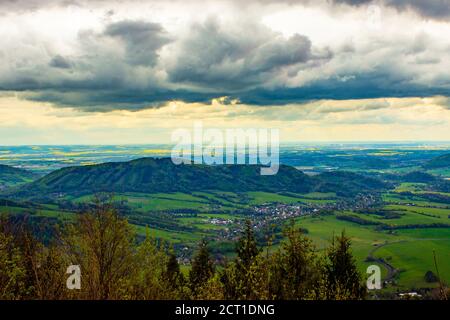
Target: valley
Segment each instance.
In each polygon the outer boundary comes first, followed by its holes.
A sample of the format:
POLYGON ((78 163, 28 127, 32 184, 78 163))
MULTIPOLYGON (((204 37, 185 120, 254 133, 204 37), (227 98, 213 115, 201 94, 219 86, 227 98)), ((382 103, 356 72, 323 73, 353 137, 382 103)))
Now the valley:
MULTIPOLYGON (((26 215, 34 224, 48 226, 38 231, 44 239, 51 238, 51 225, 70 222, 77 215, 87 210, 96 195, 112 195, 116 208, 134 227, 140 239, 146 232, 173 245, 183 269, 189 269, 192 255, 198 242, 204 238, 208 238, 212 253, 219 264, 234 255, 234 244, 246 220, 251 220, 260 246, 275 250, 283 240, 283 227, 293 222, 311 238, 319 251, 328 246, 331 238, 343 230, 352 238, 352 248, 360 271, 364 276, 367 266, 374 264, 380 265, 385 283, 381 295, 388 296, 403 292, 427 290, 438 286, 438 282, 429 282, 424 275, 430 271, 435 274, 433 251, 437 258, 440 276, 446 283, 450 283, 450 194, 448 188, 448 165, 440 154, 446 151, 438 148, 433 150, 385 151, 366 150, 364 161, 357 157, 353 162, 354 167, 349 168, 345 161, 335 160, 333 169, 322 164, 307 169, 305 174, 290 165, 299 161, 292 156, 293 152, 287 149, 282 152, 282 162, 291 164, 282 167, 276 178, 269 180, 261 178, 256 174, 258 168, 250 166, 212 167, 192 166, 174 167, 168 159, 140 159, 129 162, 117 162, 59 169, 47 175, 32 173, 42 177, 3 189, 0 198, 0 213, 14 215, 26 215), (394 157, 402 158, 382 167, 367 169, 363 163, 376 163, 377 157, 387 158, 394 157), (427 165, 434 155, 440 160, 432 162, 432 170, 427 165)), ((340 158, 341 150, 334 150, 321 159, 340 158)))

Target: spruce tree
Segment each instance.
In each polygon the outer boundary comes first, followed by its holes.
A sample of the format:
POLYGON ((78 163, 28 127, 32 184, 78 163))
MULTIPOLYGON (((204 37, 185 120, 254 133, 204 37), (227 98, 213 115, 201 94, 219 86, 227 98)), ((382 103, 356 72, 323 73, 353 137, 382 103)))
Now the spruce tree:
POLYGON ((252 291, 252 284, 250 280, 249 273, 253 263, 254 263, 260 251, 257 246, 257 244, 253 230, 252 226, 251 221, 247 220, 245 224, 244 230, 242 236, 239 240, 237 246, 237 257, 235 266, 236 268, 235 272, 236 284, 237 287, 236 290, 239 298, 244 299, 249 299, 251 295, 252 291))
POLYGON ((242 237, 239 240, 237 246, 237 253, 238 257, 237 262, 237 266, 238 272, 244 273, 248 271, 254 259, 259 253, 259 251, 253 230, 252 225, 250 220, 247 220, 244 229, 242 237))
POLYGON ((166 282, 169 289, 175 291, 179 289, 179 287, 183 285, 184 281, 184 279, 183 275, 180 271, 180 267, 178 261, 174 252, 172 248, 169 252, 165 270, 163 276, 164 281, 166 282))
POLYGON ((271 265, 273 269, 272 274, 271 285, 272 291, 277 299, 285 299, 290 300, 305 299, 313 289, 318 277, 317 270, 317 257, 311 241, 303 235, 302 230, 292 225, 284 231, 284 235, 287 239, 281 246, 282 250, 272 256, 275 262, 271 265))
POLYGON ((202 240, 199 245, 198 250, 192 261, 192 267, 189 273, 189 282, 190 288, 194 298, 195 298, 201 289, 202 285, 206 284, 210 278, 214 275, 214 263, 211 257, 208 249, 206 240, 202 240))
POLYGON ((325 267, 325 278, 327 299, 336 300, 363 299, 366 294, 366 289, 362 282, 362 278, 357 269, 356 262, 351 251, 351 240, 345 235, 345 231, 342 231, 341 235, 333 238, 332 243, 327 253, 325 267))

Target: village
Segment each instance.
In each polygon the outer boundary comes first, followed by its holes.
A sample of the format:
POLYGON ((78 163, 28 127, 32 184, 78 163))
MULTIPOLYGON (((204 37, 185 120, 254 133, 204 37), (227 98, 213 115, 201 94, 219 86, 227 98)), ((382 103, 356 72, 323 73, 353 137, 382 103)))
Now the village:
POLYGON ((336 211, 357 210, 363 210, 378 205, 381 201, 377 195, 371 194, 359 194, 352 200, 338 200, 330 202, 318 203, 297 203, 293 204, 273 203, 267 203, 260 205, 251 207, 246 216, 246 219, 239 218, 229 219, 217 218, 217 217, 206 219, 205 222, 215 225, 229 226, 218 231, 214 240, 236 240, 245 224, 246 220, 251 221, 253 228, 256 232, 267 229, 271 225, 282 225, 284 221, 308 215, 316 215, 331 214, 336 211))

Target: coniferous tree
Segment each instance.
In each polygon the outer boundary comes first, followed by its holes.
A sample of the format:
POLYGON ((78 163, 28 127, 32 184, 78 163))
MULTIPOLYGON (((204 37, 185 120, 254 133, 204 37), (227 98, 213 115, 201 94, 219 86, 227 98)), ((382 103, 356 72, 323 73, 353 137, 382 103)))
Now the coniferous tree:
POLYGON ((235 300, 239 298, 238 282, 235 262, 229 262, 227 261, 223 269, 220 273, 220 280, 222 284, 224 299, 235 300))
POLYGON ((202 289, 200 288, 207 283, 209 279, 213 276, 215 272, 214 263, 211 257, 208 249, 206 240, 202 240, 199 245, 198 250, 192 261, 192 267, 189 273, 189 283, 192 294, 195 299, 202 289))
POLYGON ((166 264, 166 268, 164 273, 164 277, 172 288, 175 288, 178 284, 179 279, 182 274, 181 275, 180 268, 175 253, 171 249, 168 256, 168 260, 166 264))
POLYGON ((252 226, 251 221, 247 220, 245 224, 244 230, 242 236, 239 240, 237 246, 237 260, 236 265, 239 273, 245 274, 249 269, 256 256, 259 254, 260 250, 258 249, 256 239, 253 230, 252 226))
POLYGON ((363 299, 367 291, 361 283, 362 278, 357 269, 355 260, 351 252, 351 242, 344 232, 333 240, 325 255, 317 256, 311 241, 294 225, 284 231, 285 240, 275 253, 268 249, 263 254, 258 247, 252 225, 248 220, 236 247, 237 256, 231 263, 227 263, 219 273, 215 273, 214 263, 208 250, 206 241, 202 241, 192 261, 192 267, 189 273, 189 281, 185 281, 173 249, 160 240, 150 236, 148 230, 145 240, 139 243, 135 242, 131 226, 116 212, 111 203, 97 203, 93 211, 78 215, 75 221, 64 230, 60 240, 47 245, 37 241, 25 226, 0 219, 0 299, 188 299, 363 299), (66 267, 71 264, 80 264, 82 274, 82 290, 66 290, 66 267))
POLYGON ((0 232, 4 245, 0 250, 7 254, 6 270, 10 267, 14 268, 10 270, 11 282, 6 286, 10 288, 14 282, 15 286, 11 299, 19 299, 46 298, 42 293, 48 289, 47 287, 53 283, 46 282, 43 278, 44 266, 46 254, 49 251, 32 235, 26 216, 21 216, 12 218, 10 217, 2 217, 0 223, 0 232))
POLYGON ((345 231, 342 231, 341 235, 333 238, 331 246, 327 249, 326 260, 324 270, 326 298, 332 300, 348 300, 363 299, 366 295, 366 288, 362 283, 362 278, 357 269, 356 262, 351 251, 351 240, 345 235, 345 231))
POLYGON ((244 230, 242 235, 237 244, 237 257, 235 265, 236 270, 235 271, 236 291, 238 298, 245 299, 249 299, 251 295, 252 288, 252 284, 250 280, 249 273, 250 269, 256 258, 260 252, 256 240, 252 225, 250 220, 247 220, 245 224, 244 230))
POLYGON ((169 289, 173 292, 173 295, 178 295, 182 289, 185 281, 183 275, 180 270, 180 267, 173 248, 169 251, 165 269, 163 275, 163 280, 167 285, 169 289))
POLYGON ((280 251, 273 255, 271 287, 274 295, 277 299, 284 299, 291 300, 304 299, 310 296, 318 279, 317 257, 313 246, 311 240, 304 236, 302 230, 292 225, 284 231, 284 236, 286 237, 286 241, 282 243, 280 251))

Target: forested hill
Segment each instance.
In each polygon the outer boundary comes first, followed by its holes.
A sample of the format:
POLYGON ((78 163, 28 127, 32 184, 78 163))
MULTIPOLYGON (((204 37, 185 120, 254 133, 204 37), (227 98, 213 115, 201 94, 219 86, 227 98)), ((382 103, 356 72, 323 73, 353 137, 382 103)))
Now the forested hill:
POLYGON ((354 193, 385 188, 385 184, 379 180, 362 176, 357 174, 343 172, 335 173, 328 173, 316 176, 309 176, 292 167, 282 165, 276 175, 268 176, 260 175, 260 165, 222 165, 218 166, 196 165, 174 165, 170 158, 157 159, 153 158, 143 158, 127 162, 106 163, 95 165, 71 167, 61 169, 53 172, 34 182, 24 186, 15 192, 14 196, 31 197, 42 196, 57 193, 71 194, 75 195, 102 192, 139 192, 148 193, 171 192, 187 192, 207 190, 214 190, 240 192, 249 191, 286 191, 302 193, 316 191, 354 193))
POLYGON ((446 154, 432 159, 425 164, 424 167, 429 169, 450 167, 450 154, 446 154))
POLYGON ((23 169, 13 167, 5 165, 0 165, 0 189, 12 186, 29 182, 36 178, 36 175, 30 172, 23 169))

